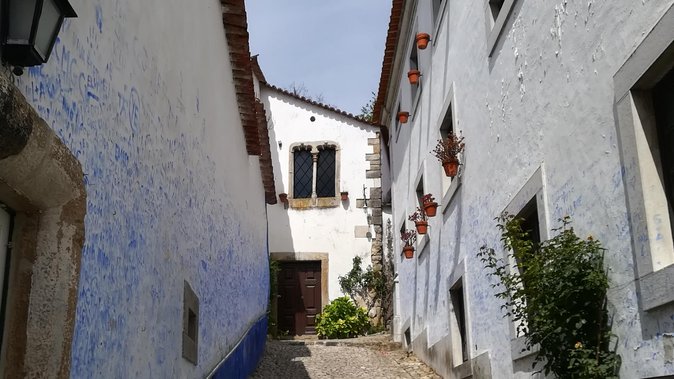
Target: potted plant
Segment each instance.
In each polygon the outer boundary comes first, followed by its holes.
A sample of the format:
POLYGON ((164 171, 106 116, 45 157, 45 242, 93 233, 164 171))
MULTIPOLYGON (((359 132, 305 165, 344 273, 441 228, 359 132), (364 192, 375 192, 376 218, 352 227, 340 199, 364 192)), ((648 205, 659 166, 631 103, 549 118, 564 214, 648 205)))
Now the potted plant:
POLYGON ((422 50, 426 48, 430 40, 430 35, 427 33, 418 33, 415 38, 417 45, 418 49, 422 50))
POLYGON ((399 122, 403 124, 407 123, 409 116, 409 112, 405 111, 400 111, 402 112, 398 112, 398 118, 399 122))
POLYGON ((416 69, 412 69, 407 73, 410 84, 414 85, 418 84, 419 78, 421 75, 420 71, 416 69))
POLYGON ((405 244, 403 247, 403 252, 407 260, 413 258, 414 251, 415 249, 413 245, 416 241, 416 232, 413 230, 407 230, 401 234, 401 239, 405 244))
POLYGON ((342 191, 341 193, 340 191, 341 200, 343 201, 347 201, 348 199, 348 191, 342 191))
POLYGON ((439 139, 433 153, 442 164, 446 175, 452 178, 456 176, 458 172, 459 160, 459 155, 463 152, 465 145, 463 141, 465 137, 459 137, 453 133, 449 133, 446 139, 439 139))
POLYGON ((432 194, 427 194, 422 197, 422 204, 425 212, 428 217, 433 217, 436 215, 437 211, 438 204, 433 200, 435 200, 432 194))
POLYGON ((427 215, 423 209, 419 207, 417 207, 416 211, 410 215, 409 214, 408 220, 415 222, 416 229, 418 234, 423 235, 427 233, 428 223, 427 215))

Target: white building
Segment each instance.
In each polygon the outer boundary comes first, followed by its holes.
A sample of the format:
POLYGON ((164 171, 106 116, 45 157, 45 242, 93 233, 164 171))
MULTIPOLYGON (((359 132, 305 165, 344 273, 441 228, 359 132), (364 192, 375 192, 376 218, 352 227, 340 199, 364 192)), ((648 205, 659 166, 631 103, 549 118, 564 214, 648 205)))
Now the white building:
MULTIPOLYGON (((481 245, 500 246, 494 218, 504 211, 528 217, 546 240, 562 216, 570 215, 578 235, 594 235, 607 249, 605 260, 611 283, 608 296, 623 378, 645 378, 674 374, 674 247, 672 243, 672 141, 666 125, 672 125, 672 52, 674 48, 674 1, 504 1, 394 0, 375 118, 388 127, 389 139, 393 231, 413 227, 406 217, 418 206, 418 194, 431 193, 440 201, 439 216, 430 220, 430 233, 417 242, 414 259, 402 259, 400 239, 394 236, 398 277, 394 334, 442 375, 449 378, 482 377, 507 378, 530 377, 533 355, 520 352, 523 341, 512 333, 511 321, 504 317, 477 254, 481 245), (466 147, 459 177, 448 181, 432 152, 438 138, 452 129, 465 137, 466 147), (413 39, 419 31, 431 34, 431 41, 425 50, 416 49, 413 39), (410 85, 406 73, 416 67, 422 74, 419 85, 410 85), (396 121, 398 111, 410 112, 410 121, 404 125, 396 121)), ((385 199, 389 188, 384 182, 385 199)))
POLYGON ((337 277, 347 274, 352 267, 352 261, 355 256, 363 258, 363 268, 372 263, 371 255, 375 255, 374 264, 381 263, 381 201, 379 155, 379 128, 344 112, 268 84, 258 68, 260 83, 260 97, 267 112, 268 125, 273 162, 276 192, 282 198, 278 203, 267 207, 269 226, 269 247, 272 259, 280 261, 278 314, 279 330, 297 334, 314 333, 314 316, 332 300, 343 295, 337 277))

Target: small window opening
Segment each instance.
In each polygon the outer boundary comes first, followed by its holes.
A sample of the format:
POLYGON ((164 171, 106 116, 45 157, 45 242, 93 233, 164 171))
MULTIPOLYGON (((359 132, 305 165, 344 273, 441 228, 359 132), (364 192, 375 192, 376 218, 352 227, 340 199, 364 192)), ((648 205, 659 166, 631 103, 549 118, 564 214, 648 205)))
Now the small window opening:
POLYGON ((489 0, 489 4, 493 20, 495 21, 498 17, 500 13, 504 3, 504 0, 489 0))
POLYGON ((437 25, 439 19, 441 6, 443 2, 443 0, 432 0, 432 4, 433 18, 435 25, 437 25))
POLYGON ((534 196, 520 212, 517 217, 521 219, 521 224, 522 230, 528 234, 529 238, 536 248, 541 243, 540 230, 540 226, 538 216, 538 208, 537 201, 534 196))
POLYGON ((183 304, 183 322, 182 345, 182 356, 187 360, 195 365, 198 363, 199 319, 199 299, 187 281, 184 281, 183 304))
POLYGON ((654 108, 656 120, 655 121, 658 142, 657 149, 653 153, 656 163, 659 159, 659 171, 665 192, 670 219, 670 226, 674 235, 674 213, 673 209, 674 199, 674 149, 671 148, 674 146, 674 69, 669 71, 653 89, 652 94, 654 108))
POLYGON ((456 324, 458 328, 460 341, 457 341, 457 345, 459 345, 461 349, 462 362, 466 362, 469 358, 466 329, 465 310, 464 294, 462 280, 459 281, 450 291, 450 295, 456 324))
POLYGON ((417 185, 416 192, 415 190, 417 198, 419 207, 423 208, 423 204, 422 199, 425 194, 424 185, 423 186, 424 180, 423 175, 422 175, 417 185))
MULTIPOLYGON (((418 54, 417 51, 416 43, 414 43, 411 50, 409 61, 410 70, 419 70, 418 54)), ((421 84, 421 78, 416 85, 410 85, 411 89, 411 103, 414 104, 419 88, 421 84)))

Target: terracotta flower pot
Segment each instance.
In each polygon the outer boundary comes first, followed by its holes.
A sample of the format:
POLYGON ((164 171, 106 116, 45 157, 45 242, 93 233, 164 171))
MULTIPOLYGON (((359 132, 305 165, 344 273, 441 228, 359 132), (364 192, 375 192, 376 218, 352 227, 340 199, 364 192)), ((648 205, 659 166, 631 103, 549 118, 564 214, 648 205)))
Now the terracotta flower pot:
POLYGON ((427 233, 428 223, 427 221, 415 221, 415 223, 416 229, 418 234, 422 235, 427 233))
POLYGON ((343 201, 347 201, 348 199, 348 192, 344 191, 345 192, 340 192, 341 200, 343 201))
POLYGON ((414 85, 418 84, 419 78, 421 75, 420 71, 415 69, 413 69, 408 72, 408 77, 410 84, 414 85))
POLYGON ((418 33, 416 36, 416 41, 418 49, 422 50, 426 48, 430 39, 430 35, 427 33, 418 33))
POLYGON ((409 116, 409 112, 403 111, 402 111, 398 113, 398 118, 399 122, 403 124, 407 123, 409 116))
POLYGON ((414 255, 414 247, 410 245, 405 245, 403 248, 403 252, 405 256, 406 259, 412 259, 414 255))
POLYGON ((438 206, 437 202, 430 202, 424 204, 424 208, 425 212, 428 217, 432 217, 436 216, 437 212, 437 208, 438 206))
POLYGON ((281 202, 282 203, 287 203, 288 201, 288 195, 286 193, 282 193, 280 194, 279 195, 279 199, 281 202))
POLYGON ((453 178, 458 174, 458 170, 459 162, 455 160, 451 161, 443 162, 443 167, 445 171, 446 176, 453 178))

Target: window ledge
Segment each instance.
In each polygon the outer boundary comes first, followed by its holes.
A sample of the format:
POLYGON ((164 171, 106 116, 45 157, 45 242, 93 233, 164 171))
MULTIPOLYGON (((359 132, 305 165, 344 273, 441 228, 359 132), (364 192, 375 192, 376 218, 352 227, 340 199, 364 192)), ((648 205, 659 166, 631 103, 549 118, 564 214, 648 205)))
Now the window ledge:
POLYGON ((471 360, 467 360, 465 361, 459 365, 454 367, 454 371, 456 372, 458 378, 462 379, 470 377, 473 375, 472 364, 471 360))
POLYGON ((457 175, 454 179, 452 179, 451 183, 444 195, 442 201, 442 205, 443 209, 442 210, 443 214, 449 209, 449 205, 461 184, 462 181, 460 176, 457 175))
POLYGON ((526 337, 522 336, 523 337, 518 337, 511 340, 511 355, 513 361, 525 358, 535 354, 540 350, 539 346, 537 345, 527 350, 526 345, 526 337))
POLYGON ((646 312, 652 310, 658 307, 674 303, 674 291, 671 290, 674 288, 674 263, 662 269, 650 273, 640 278, 640 283, 642 303, 643 308, 646 312))
POLYGON ((340 206, 341 202, 341 197, 326 197, 324 198, 310 198, 288 199, 290 208, 298 210, 301 210, 317 208, 335 208, 340 206))

